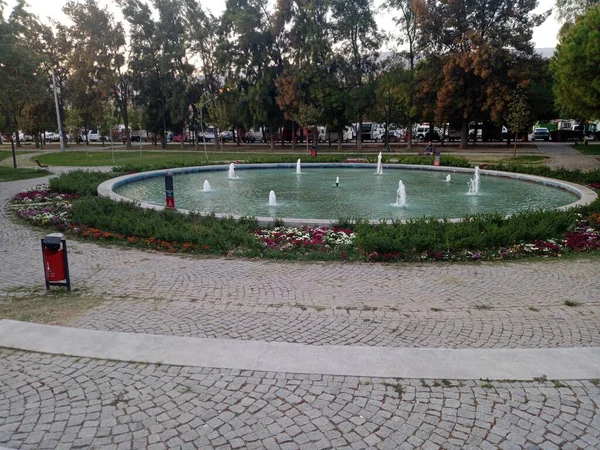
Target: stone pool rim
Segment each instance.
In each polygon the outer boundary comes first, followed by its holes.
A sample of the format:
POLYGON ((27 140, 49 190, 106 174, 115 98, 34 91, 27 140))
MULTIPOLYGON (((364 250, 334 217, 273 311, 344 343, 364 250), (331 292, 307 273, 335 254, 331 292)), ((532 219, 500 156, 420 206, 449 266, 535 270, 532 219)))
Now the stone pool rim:
MULTIPOLYGON (((135 181, 164 176, 170 172, 174 175, 219 171, 228 172, 230 164, 195 166, 164 169, 129 174, 113 178, 100 184, 97 189, 99 196, 107 197, 116 201, 126 201, 136 203, 142 208, 162 211, 165 206, 128 198, 114 192, 115 188, 135 181)), ((582 185, 552 178, 514 172, 494 171, 480 168, 479 175, 493 176, 517 180, 534 182, 560 189, 566 190, 579 197, 577 201, 555 208, 550 208, 547 210, 564 210, 579 206, 590 205, 598 196, 593 190, 582 185)), ((287 226, 331 226, 340 218, 332 219, 308 219, 277 217, 258 217, 254 217, 261 226, 272 224, 275 220, 282 221, 287 226)), ((475 169, 471 168, 440 166, 399 164, 383 164, 383 169, 394 170, 416 170, 435 171, 449 173, 473 174, 475 169)), ((370 163, 307 163, 302 163, 302 167, 309 168, 376 168, 378 164, 370 163)), ((288 169, 296 167, 296 163, 269 163, 267 164, 235 164, 235 170, 270 169, 288 169)), ((218 218, 231 218, 238 219, 249 216, 219 213, 215 211, 214 215, 218 218)), ((391 224, 395 222, 406 222, 413 219, 386 219, 386 223, 391 224)), ((380 224, 382 220, 373 219, 367 221, 372 224, 380 224)), ((189 210, 177 208, 178 213, 190 214, 189 210)), ((452 222, 460 222, 464 218, 447 218, 452 222)), ((177 195, 175 191, 175 200, 177 203, 177 195)))

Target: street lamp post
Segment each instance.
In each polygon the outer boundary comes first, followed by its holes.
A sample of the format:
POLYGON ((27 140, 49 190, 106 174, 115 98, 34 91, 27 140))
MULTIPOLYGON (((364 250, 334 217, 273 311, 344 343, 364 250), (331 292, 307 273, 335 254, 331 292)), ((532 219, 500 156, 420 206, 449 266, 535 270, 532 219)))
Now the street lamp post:
POLYGON ((60 88, 57 86, 56 81, 55 72, 52 68, 52 79, 53 83, 50 88, 53 90, 54 94, 56 110, 58 127, 60 142, 60 148, 64 153, 65 149, 63 131, 62 122, 60 114, 60 110, 59 106, 58 95, 60 92, 60 88))

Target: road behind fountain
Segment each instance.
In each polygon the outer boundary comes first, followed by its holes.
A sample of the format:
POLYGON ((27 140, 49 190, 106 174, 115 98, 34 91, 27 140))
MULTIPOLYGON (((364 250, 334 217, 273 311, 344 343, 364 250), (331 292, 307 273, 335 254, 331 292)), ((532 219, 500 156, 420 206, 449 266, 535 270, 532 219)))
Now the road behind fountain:
MULTIPOLYGON (((16 448, 337 448, 563 448, 600 448, 600 393, 596 384, 587 381, 537 382, 532 383, 436 380, 393 380, 162 366, 95 360, 4 350, 0 353, 0 445, 16 448)), ((554 260, 502 263, 398 265, 342 263, 287 263, 259 260, 201 259, 69 241, 73 285, 85 288, 85 295, 101 296, 105 302, 73 320, 71 326, 127 332, 323 344, 468 348, 599 346, 600 340, 600 302, 599 265, 595 259, 554 260), (563 305, 565 300, 581 303, 576 308, 563 305)), ((39 237, 45 233, 12 223, 3 209, 0 219, 0 290, 5 296, 19 289, 42 286, 39 237)), ((40 180, 1 184, 0 203, 4 204, 14 194, 40 180)))

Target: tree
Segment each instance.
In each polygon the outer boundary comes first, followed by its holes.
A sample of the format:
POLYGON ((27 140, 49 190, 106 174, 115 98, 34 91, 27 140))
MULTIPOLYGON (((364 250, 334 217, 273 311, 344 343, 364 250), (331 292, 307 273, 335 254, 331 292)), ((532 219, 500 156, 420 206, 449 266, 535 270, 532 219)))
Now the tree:
POLYGON ((390 67, 382 73, 378 80, 376 91, 377 100, 375 106, 368 112, 369 116, 372 120, 385 123, 386 141, 389 134, 388 132, 390 123, 401 124, 408 123, 409 130, 412 125, 411 119, 415 113, 415 108, 410 106, 414 102, 413 77, 410 70, 399 64, 390 67))
POLYGON ((186 56, 185 29, 182 14, 184 10, 182 0, 152 0, 153 10, 149 5, 138 0, 118 0, 125 18, 129 24, 130 40, 129 69, 131 73, 131 85, 136 94, 137 106, 143 106, 148 115, 148 128, 156 132, 160 130, 162 137, 162 147, 166 149, 166 130, 173 124, 183 126, 188 106, 186 88, 193 69, 186 56))
POLYGON ((128 77, 124 71, 125 59, 125 34, 121 23, 115 23, 114 17, 106 8, 101 9, 95 0, 86 0, 82 2, 69 1, 63 9, 66 15, 72 20, 73 24, 68 30, 75 50, 72 65, 75 72, 82 76, 88 75, 95 85, 89 87, 95 91, 95 100, 100 102, 109 99, 115 101, 119 115, 123 119, 127 148, 131 147, 129 128, 128 108, 130 99, 128 77))
POLYGON ((75 141, 76 142, 79 140, 83 126, 83 119, 79 111, 75 107, 70 109, 66 110, 65 119, 65 128, 75 141))
POLYGON ((484 118, 499 122, 514 89, 519 86, 526 86, 528 82, 523 73, 523 61, 533 55, 532 28, 542 23, 549 13, 537 14, 532 13, 536 5, 536 0, 524 0, 516 3, 511 0, 467 0, 460 2, 450 2, 438 0, 417 0, 416 9, 429 62, 429 69, 434 68, 440 83, 427 91, 436 94, 436 118, 440 124, 452 119, 461 121, 461 148, 466 148, 468 140, 468 125, 471 120, 479 121, 484 118))
POLYGON ((513 97, 508 107, 508 115, 506 119, 510 129, 514 132, 514 140, 513 157, 516 157, 516 150, 518 133, 524 131, 529 123, 530 119, 530 111, 528 105, 527 99, 523 92, 518 90, 514 92, 513 97))
POLYGON ((574 23, 578 17, 584 14, 596 6, 600 4, 600 0, 556 0, 555 4, 557 13, 557 18, 560 22, 565 24, 570 23, 574 23))
POLYGON ((365 111, 375 102, 374 82, 378 67, 378 51, 382 37, 378 31, 372 9, 372 2, 368 0, 332 0, 333 32, 333 37, 338 44, 340 52, 344 57, 346 63, 343 71, 346 88, 350 90, 354 108, 355 115, 358 119, 357 142, 358 151, 362 151, 362 124, 365 111))
MULTIPOLYGON (((29 105, 25 120, 36 112, 34 106, 49 96, 47 89, 48 78, 42 67, 43 57, 35 51, 34 40, 29 31, 38 29, 39 23, 36 17, 25 10, 26 5, 24 0, 18 0, 7 21, 4 19, 2 3, 0 3, 0 53, 0 105, 6 112, 9 127, 16 131, 23 128, 21 122, 23 110, 29 105)), ((16 139, 16 145, 20 147, 19 133, 15 131, 16 139)))
POLYGON ((585 15, 578 19, 576 23, 562 38, 551 61, 551 66, 555 81, 554 90, 558 104, 563 108, 571 112, 578 118, 600 118, 600 79, 598 75, 598 69, 600 65, 600 6, 596 6, 585 15))
POLYGON ((561 116, 557 108, 554 92, 553 93, 554 82, 552 73, 550 69, 550 60, 537 56, 530 59, 527 63, 528 67, 526 72, 529 74, 530 84, 523 90, 526 95, 531 113, 531 118, 536 121, 545 121, 554 119, 561 116))
MULTIPOLYGON (((219 69, 217 57, 217 48, 219 44, 218 25, 217 19, 211 14, 204 11, 199 3, 195 0, 184 0, 185 10, 183 17, 187 34, 186 44, 191 55, 199 59, 201 77, 199 90, 207 101, 212 105, 213 109, 217 108, 216 102, 222 84, 219 69)), ((200 95, 196 95, 195 98, 191 99, 191 104, 197 103, 200 99, 200 95)), ((215 137, 215 147, 219 148, 219 140, 215 137)))
MULTIPOLYGON (((321 112, 318 108, 311 104, 301 104, 298 111, 297 116, 297 120, 301 127, 309 129, 307 128, 313 127, 313 133, 317 134, 316 133, 318 124, 320 120, 321 116, 321 112)), ((308 138, 306 142, 307 154, 309 150, 309 143, 308 138)))
POLYGON ((275 132, 283 122, 283 113, 276 101, 277 93, 276 81, 283 72, 284 67, 282 53, 281 30, 274 25, 275 16, 267 10, 268 0, 228 0, 221 21, 221 38, 217 53, 219 63, 229 84, 236 87, 248 106, 254 125, 261 124, 269 127, 271 149, 274 149, 275 132))
POLYGON ((423 43, 420 39, 420 29, 418 25, 414 0, 388 0, 386 5, 389 9, 398 11, 398 15, 395 19, 401 33, 398 38, 399 43, 408 45, 408 49, 400 53, 400 56, 408 62, 408 79, 404 81, 407 88, 408 97, 405 97, 403 103, 407 111, 407 150, 412 151, 412 127, 415 116, 415 72, 417 57, 420 54, 423 43))

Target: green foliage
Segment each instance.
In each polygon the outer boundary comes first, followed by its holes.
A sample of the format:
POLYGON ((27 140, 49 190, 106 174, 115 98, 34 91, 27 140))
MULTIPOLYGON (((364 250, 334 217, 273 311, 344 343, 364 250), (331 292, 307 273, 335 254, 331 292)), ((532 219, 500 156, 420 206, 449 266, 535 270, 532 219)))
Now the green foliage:
POLYGON ((211 252, 222 254, 237 249, 256 249, 260 246, 254 236, 254 232, 257 227, 256 221, 252 219, 245 219, 237 221, 232 219, 217 219, 213 216, 186 215, 175 211, 165 210, 160 212, 140 208, 133 203, 125 202, 116 202, 103 197, 89 197, 73 203, 72 212, 74 222, 83 224, 115 234, 119 233, 129 237, 150 238, 171 242, 188 243, 208 246, 211 252))
POLYGON ((0 167, 0 182, 14 181, 19 180, 35 178, 41 177, 50 175, 48 171, 41 171, 33 169, 28 168, 24 169, 19 168, 15 169, 11 167, 0 167))
POLYGON ((120 175, 117 173, 108 173, 89 171, 77 170, 61 174, 60 176, 50 179, 49 185, 52 190, 63 193, 76 194, 82 196, 97 196, 97 187, 102 182, 120 175))
POLYGON ((296 115, 296 119, 300 126, 304 128, 308 128, 318 124, 321 116, 321 111, 313 105, 301 103, 299 107, 298 112, 296 115))
POLYGON ((435 252, 468 250, 479 251, 506 246, 523 241, 558 238, 573 225, 576 215, 575 209, 567 211, 535 211, 521 212, 507 218, 497 213, 468 216, 461 222, 455 223, 445 220, 440 221, 433 218, 426 218, 411 220, 405 223, 395 222, 391 225, 383 223, 376 225, 360 224, 355 227, 357 245, 366 255, 375 252, 382 254, 398 253, 406 255, 413 255, 423 252, 435 252))
POLYGON ((577 144, 573 146, 573 147, 580 152, 585 154, 592 155, 600 155, 600 145, 596 144, 588 145, 577 144))
MULTIPOLYGON (((418 75, 420 87, 419 94, 426 109, 435 109, 437 121, 443 123, 452 119, 463 121, 463 126, 471 119, 490 119, 495 122, 501 122, 511 92, 518 86, 528 83, 529 75, 523 62, 528 57, 533 56, 532 29, 543 22, 550 12, 535 14, 536 1, 515 2, 511 0, 501 0, 490 3, 485 0, 467 0, 459 2, 417 2, 419 21, 429 58, 421 64, 418 75), (490 22, 484 17, 495 17, 490 22)), ((467 134, 462 134, 460 147, 465 148, 467 144, 467 134)))
POLYGON ((511 172, 516 172, 540 176, 558 179, 581 184, 600 183, 600 169, 589 171, 583 171, 579 169, 571 170, 562 168, 554 169, 544 165, 534 166, 528 165, 528 166, 516 164, 489 164, 486 169, 493 170, 511 172))
POLYGON ((599 4, 600 4, 600 0, 587 0, 583 1, 579 0, 556 0, 555 2, 556 16, 559 21, 566 24, 574 23, 578 17, 584 14, 590 9, 599 4))
POLYGON ((554 87, 557 100, 562 107, 577 117, 584 118, 591 118, 600 117, 600 79, 598 75, 598 67, 600 67, 600 6, 596 6, 590 10, 562 35, 554 57, 552 61, 552 68, 556 82, 554 87))

